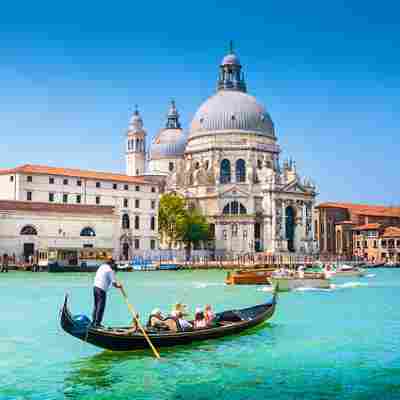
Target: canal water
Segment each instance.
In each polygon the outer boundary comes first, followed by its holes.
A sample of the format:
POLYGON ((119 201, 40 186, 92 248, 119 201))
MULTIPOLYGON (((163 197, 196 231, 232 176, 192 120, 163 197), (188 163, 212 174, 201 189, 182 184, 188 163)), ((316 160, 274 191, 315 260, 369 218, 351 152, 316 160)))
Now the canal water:
MULTIPOLYGON (((400 291, 400 270, 381 270, 369 270, 367 277, 337 279, 330 290, 300 290, 280 295, 276 313, 270 322, 246 334, 192 345, 160 350, 163 360, 157 362, 149 351, 122 353, 107 352, 79 341, 63 332, 58 321, 60 305, 66 292, 70 294, 72 312, 90 314, 92 305, 92 274, 60 274, 11 272, 0 275, 0 399, 192 399, 347 399, 400 399, 400 310, 398 303, 400 291)), ((156 305, 167 311, 175 301, 182 301, 192 308, 211 302, 217 310, 254 305, 271 298, 269 288, 261 286, 243 286, 231 287, 223 285, 224 273, 216 271, 183 271, 179 272, 146 272, 118 273, 119 278, 124 282, 131 302, 143 317, 156 305)), ((126 324, 131 318, 120 293, 114 289, 109 295, 105 318, 106 324, 126 324)))

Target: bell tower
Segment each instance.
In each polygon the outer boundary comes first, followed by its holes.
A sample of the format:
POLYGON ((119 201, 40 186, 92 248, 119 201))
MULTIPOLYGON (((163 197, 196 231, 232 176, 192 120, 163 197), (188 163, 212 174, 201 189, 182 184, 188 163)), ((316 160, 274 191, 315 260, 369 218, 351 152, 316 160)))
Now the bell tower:
POLYGON ((137 104, 130 120, 126 141, 126 174, 129 176, 134 176, 143 175, 145 171, 146 149, 146 132, 143 128, 143 121, 140 115, 137 104))

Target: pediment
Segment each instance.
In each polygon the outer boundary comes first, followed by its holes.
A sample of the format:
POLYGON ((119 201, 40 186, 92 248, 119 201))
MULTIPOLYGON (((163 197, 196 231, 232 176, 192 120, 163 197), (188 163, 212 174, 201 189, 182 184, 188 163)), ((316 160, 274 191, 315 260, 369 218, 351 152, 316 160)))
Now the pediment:
POLYGON ((234 186, 221 193, 219 197, 228 198, 246 198, 250 196, 250 194, 248 191, 244 190, 243 189, 236 186, 234 186))
POLYGON ((307 194, 310 192, 306 190, 304 186, 299 183, 300 182, 296 180, 292 182, 291 182, 282 188, 283 193, 284 192, 295 193, 307 194))

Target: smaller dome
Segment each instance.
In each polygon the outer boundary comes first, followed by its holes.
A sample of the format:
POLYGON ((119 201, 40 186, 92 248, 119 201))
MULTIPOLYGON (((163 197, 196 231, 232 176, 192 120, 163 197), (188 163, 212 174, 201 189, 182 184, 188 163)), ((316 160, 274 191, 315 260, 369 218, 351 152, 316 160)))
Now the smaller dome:
POLYGON ((240 65, 240 61, 237 55, 231 53, 227 55, 222 59, 221 66, 228 65, 240 65))
POLYGON ((181 129, 163 129, 156 137, 150 147, 149 156, 150 160, 170 158, 181 158, 183 157, 186 145, 186 136, 181 129))

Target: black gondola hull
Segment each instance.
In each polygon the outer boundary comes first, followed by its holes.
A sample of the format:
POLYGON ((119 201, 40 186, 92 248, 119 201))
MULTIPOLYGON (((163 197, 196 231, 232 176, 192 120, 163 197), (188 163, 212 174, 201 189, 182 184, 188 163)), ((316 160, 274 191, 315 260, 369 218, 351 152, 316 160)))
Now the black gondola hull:
MULTIPOLYGON (((270 303, 264 304, 240 310, 234 310, 234 313, 243 317, 242 321, 215 327, 182 332, 148 333, 148 335, 155 346, 159 348, 187 344, 194 342, 218 338, 239 333, 258 325, 271 318, 274 313, 276 304, 276 294, 270 303)), ((77 326, 68 308, 67 295, 61 313, 61 325, 63 330, 75 337, 89 343, 101 348, 114 351, 128 351, 132 350, 145 349, 149 347, 147 341, 141 333, 123 334, 123 328, 105 329, 94 328, 89 325, 83 330, 77 326)))

